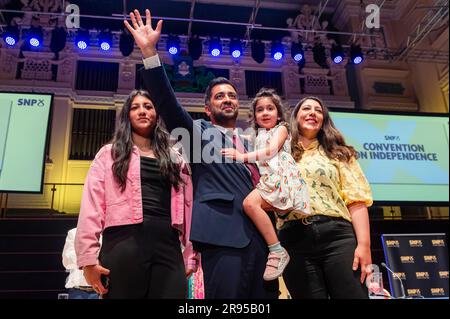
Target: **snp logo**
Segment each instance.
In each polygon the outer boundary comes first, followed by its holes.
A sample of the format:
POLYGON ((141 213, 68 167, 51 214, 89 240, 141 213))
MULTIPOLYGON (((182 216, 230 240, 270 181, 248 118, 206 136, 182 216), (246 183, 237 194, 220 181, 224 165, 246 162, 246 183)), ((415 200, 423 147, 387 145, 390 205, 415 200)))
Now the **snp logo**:
POLYGON ((409 243, 410 247, 423 247, 423 244, 421 240, 409 240, 409 243))
POLYGON ((402 263, 414 263, 414 257, 412 256, 400 256, 400 259, 402 263))
POLYGON ((396 247, 396 248, 400 247, 399 241, 397 240, 386 240, 386 245, 389 247, 396 247))
POLYGON ((443 296, 445 295, 445 291, 444 288, 431 288, 430 290, 432 295, 435 296, 443 296))
POLYGON ((421 290, 417 288, 413 288, 415 289, 407 289, 407 292, 408 296, 421 296, 421 290))
POLYGON ((428 272, 416 272, 416 278, 420 280, 421 279, 426 279, 424 280, 430 279, 430 277, 428 272))
POLYGON ((406 280, 406 276, 405 272, 396 272, 394 273, 398 276, 397 277, 403 280, 406 280))
POLYGON ((40 107, 44 107, 45 105, 45 103, 43 99, 26 99, 20 98, 22 99, 18 99, 18 101, 17 105, 20 106, 28 106, 32 107, 35 106, 40 107))
POLYGON ((438 261, 437 256, 435 255, 428 255, 430 256, 426 255, 428 256, 424 256, 424 262, 427 263, 437 263, 438 261))
POLYGON ((442 279, 448 279, 449 277, 449 271, 439 271, 439 277, 442 279))
POLYGON ((445 245, 445 244, 444 240, 438 239, 434 240, 432 240, 432 245, 436 247, 436 246, 439 247, 444 247, 445 245))

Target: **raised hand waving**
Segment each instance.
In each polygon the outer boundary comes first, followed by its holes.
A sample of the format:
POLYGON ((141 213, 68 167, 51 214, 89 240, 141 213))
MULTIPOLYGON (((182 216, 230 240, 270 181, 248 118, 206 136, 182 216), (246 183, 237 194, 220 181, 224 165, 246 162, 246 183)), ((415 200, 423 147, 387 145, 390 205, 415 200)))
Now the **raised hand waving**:
POLYGON ((146 8, 146 20, 145 25, 140 14, 138 10, 134 10, 134 12, 130 12, 130 16, 132 24, 131 26, 128 21, 124 20, 124 24, 133 36, 136 43, 141 50, 144 57, 145 58, 156 55, 157 53, 156 49, 156 45, 159 40, 160 39, 163 21, 159 20, 155 29, 152 28, 151 21, 151 15, 150 11, 146 8))

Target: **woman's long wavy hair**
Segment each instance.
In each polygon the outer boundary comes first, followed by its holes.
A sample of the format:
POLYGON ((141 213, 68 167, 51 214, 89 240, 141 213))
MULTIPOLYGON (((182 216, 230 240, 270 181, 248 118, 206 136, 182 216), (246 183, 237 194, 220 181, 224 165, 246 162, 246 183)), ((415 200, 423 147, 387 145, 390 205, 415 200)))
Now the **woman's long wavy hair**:
POLYGON ((299 161, 302 157, 304 150, 300 147, 299 143, 301 132, 297 118, 298 113, 301 107, 305 102, 307 100, 313 100, 319 103, 322 108, 323 116, 323 124, 317 136, 319 143, 322 147, 328 158, 341 161, 349 162, 353 157, 357 159, 357 154, 354 148, 346 144, 343 136, 335 126, 329 114, 328 108, 325 105, 321 99, 313 96, 309 96, 304 98, 297 103, 292 113, 290 122, 291 126, 291 133, 292 137, 291 148, 292 155, 296 161, 299 161))
MULTIPOLYGON (((116 181, 120 185, 122 193, 125 190, 128 170, 133 146, 132 133, 132 128, 129 115, 132 103, 137 96, 142 96, 151 100, 149 93, 143 90, 133 90, 128 97, 120 113, 119 118, 112 141, 111 155, 114 162, 112 166, 113 174, 116 181)), ((180 165, 171 159, 171 149, 169 141, 169 134, 165 129, 162 120, 157 115, 157 121, 153 131, 149 137, 151 142, 152 149, 160 163, 160 170, 163 177, 169 181, 171 185, 177 189, 182 180, 180 174, 180 165)))
POLYGON ((285 119, 282 100, 281 99, 274 89, 262 87, 255 96, 251 103, 251 111, 250 122, 254 128, 256 135, 260 127, 256 121, 256 107, 259 100, 266 97, 271 99, 277 110, 278 116, 277 124, 282 123, 288 126, 285 119))

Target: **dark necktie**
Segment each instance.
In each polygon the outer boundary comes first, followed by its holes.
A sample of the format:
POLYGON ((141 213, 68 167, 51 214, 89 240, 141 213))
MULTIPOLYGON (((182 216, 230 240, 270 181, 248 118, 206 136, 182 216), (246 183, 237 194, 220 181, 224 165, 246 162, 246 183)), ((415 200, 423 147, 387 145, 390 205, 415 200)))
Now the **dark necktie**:
MULTIPOLYGON (((254 163, 244 163, 249 170, 251 174, 251 177, 252 181, 254 187, 258 184, 260 177, 259 171, 256 164, 254 163)), ((247 153, 247 152, 241 142, 240 138, 235 134, 233 134, 232 138, 233 144, 236 148, 237 151, 241 153, 247 153)))

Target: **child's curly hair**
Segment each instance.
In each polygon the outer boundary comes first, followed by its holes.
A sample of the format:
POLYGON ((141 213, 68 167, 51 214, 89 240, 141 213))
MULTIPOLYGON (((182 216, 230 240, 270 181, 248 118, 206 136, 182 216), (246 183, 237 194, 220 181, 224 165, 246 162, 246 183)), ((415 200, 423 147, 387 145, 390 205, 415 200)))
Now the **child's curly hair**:
POLYGON ((281 123, 287 126, 284 113, 284 107, 281 98, 274 89, 262 87, 259 91, 254 98, 251 103, 251 107, 250 122, 255 130, 256 135, 260 127, 257 123, 255 113, 257 104, 260 99, 266 97, 271 99, 277 110, 278 116, 277 125, 281 123))

